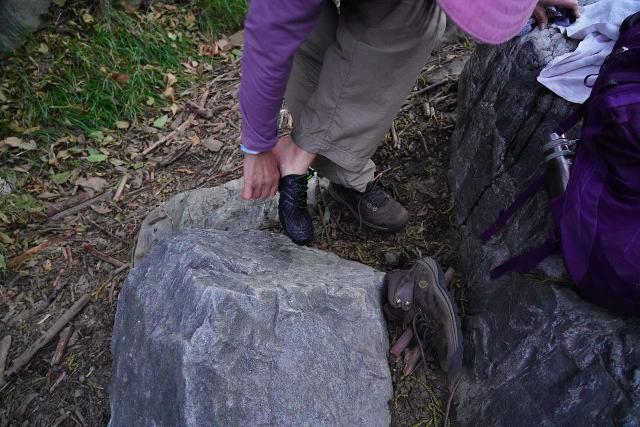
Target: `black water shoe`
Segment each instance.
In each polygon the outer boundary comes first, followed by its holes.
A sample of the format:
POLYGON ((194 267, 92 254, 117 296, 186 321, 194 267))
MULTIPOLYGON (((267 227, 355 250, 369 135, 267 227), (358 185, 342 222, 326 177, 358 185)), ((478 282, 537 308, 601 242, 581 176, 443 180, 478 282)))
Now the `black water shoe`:
POLYGON ((278 209, 280 221, 284 230, 294 243, 301 245, 306 245, 312 242, 314 237, 314 229, 312 220, 307 208, 307 190, 309 175, 306 174, 302 175, 288 175, 280 179, 279 188, 279 204, 278 209))

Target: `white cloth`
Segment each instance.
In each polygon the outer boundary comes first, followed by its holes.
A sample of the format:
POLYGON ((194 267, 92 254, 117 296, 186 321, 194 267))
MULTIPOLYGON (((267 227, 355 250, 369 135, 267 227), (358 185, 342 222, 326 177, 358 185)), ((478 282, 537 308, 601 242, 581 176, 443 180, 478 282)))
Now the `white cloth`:
POLYGON ((601 0, 581 8, 581 16, 574 24, 561 30, 570 38, 582 40, 575 51, 566 54, 552 60, 541 72, 538 78, 539 82, 561 97, 573 103, 583 103, 589 96, 592 89, 583 83, 588 75, 597 75, 604 60, 610 54, 619 35, 619 27, 626 17, 640 10, 640 0, 601 0))

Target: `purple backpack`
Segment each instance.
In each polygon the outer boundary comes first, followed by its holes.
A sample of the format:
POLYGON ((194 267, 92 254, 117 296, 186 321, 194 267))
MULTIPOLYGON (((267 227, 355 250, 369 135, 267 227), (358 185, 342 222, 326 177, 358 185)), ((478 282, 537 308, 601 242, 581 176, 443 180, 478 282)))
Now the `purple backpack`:
MULTIPOLYGON (((528 272, 548 255, 560 249, 564 257, 565 265, 580 294, 589 301, 624 315, 640 316, 640 13, 626 20, 621 29, 621 35, 612 52, 603 64, 588 100, 554 131, 561 136, 583 119, 581 138, 575 149, 575 154, 564 193, 550 200, 550 207, 556 226, 553 235, 543 246, 510 260, 492 271, 493 279, 509 271, 528 272)), ((542 176, 519 195, 513 205, 501 213, 497 221, 481 236, 485 241, 498 231, 524 202, 545 182, 542 176)))

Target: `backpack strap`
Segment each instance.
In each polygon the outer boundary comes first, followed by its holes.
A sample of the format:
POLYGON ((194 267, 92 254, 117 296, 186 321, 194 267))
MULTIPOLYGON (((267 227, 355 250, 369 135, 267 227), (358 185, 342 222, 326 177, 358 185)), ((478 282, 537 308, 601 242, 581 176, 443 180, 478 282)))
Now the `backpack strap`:
POLYGON ((515 271, 521 273, 527 273, 537 266, 541 261, 560 250, 560 240, 554 235, 552 235, 540 246, 523 254, 510 259, 492 270, 490 274, 491 279, 496 279, 509 272, 515 271))
MULTIPOLYGON (((480 237, 484 243, 501 230, 516 212, 543 187, 545 182, 544 175, 540 175, 531 181, 522 192, 517 194, 513 203, 505 209, 501 211, 496 221, 483 232, 480 237)), ((572 113, 563 120, 552 130, 559 137, 565 134, 581 120, 584 114, 586 102, 576 108, 572 113)))
POLYGON ((501 211, 495 222, 481 234, 481 238, 485 243, 493 236, 502 229, 513 215, 544 186, 544 175, 540 175, 530 182, 524 190, 517 194, 513 203, 505 209, 501 211))
POLYGON ((579 106, 568 116, 563 120, 553 129, 553 133, 557 134, 559 136, 565 134, 570 130, 581 120, 584 115, 586 108, 587 100, 579 106))

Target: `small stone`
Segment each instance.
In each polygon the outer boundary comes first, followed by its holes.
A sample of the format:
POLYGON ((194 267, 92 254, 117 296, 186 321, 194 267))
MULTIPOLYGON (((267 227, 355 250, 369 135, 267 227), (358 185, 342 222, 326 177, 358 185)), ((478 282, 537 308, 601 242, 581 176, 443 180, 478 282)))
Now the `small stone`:
POLYGON ((400 262, 400 254, 396 251, 388 251, 384 253, 385 265, 390 268, 395 268, 399 266, 400 262))

